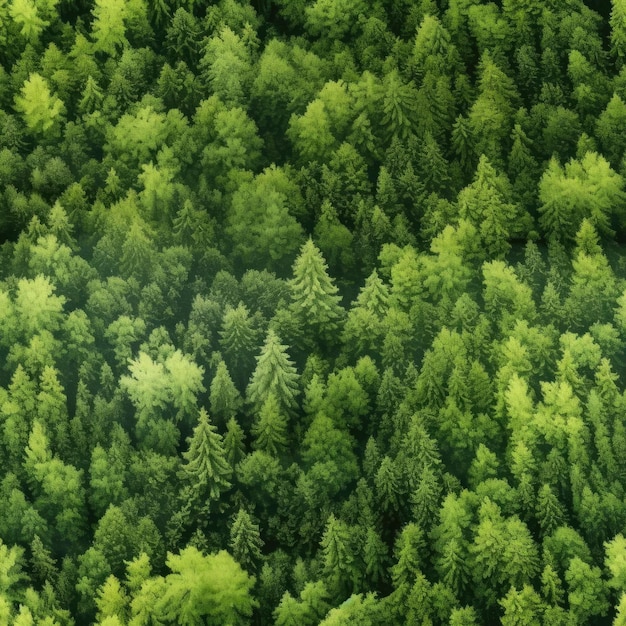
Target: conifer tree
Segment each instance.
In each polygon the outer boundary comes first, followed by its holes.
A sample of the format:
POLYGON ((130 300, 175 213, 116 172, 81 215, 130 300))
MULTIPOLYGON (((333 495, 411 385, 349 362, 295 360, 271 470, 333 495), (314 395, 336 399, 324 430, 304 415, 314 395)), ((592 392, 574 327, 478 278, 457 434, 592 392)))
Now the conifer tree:
POLYGON ((238 306, 234 308, 227 306, 223 316, 221 330, 219 331, 220 343, 225 359, 229 366, 231 371, 235 372, 241 369, 247 372, 252 363, 252 354, 257 345, 257 334, 252 322, 249 311, 241 301, 238 306))
POLYGON ((235 418, 231 417, 226 426, 226 432, 224 438, 224 447, 226 459, 233 470, 245 454, 245 447, 244 443, 245 437, 245 433, 235 418))
POLYGON ((619 67, 623 65, 626 58, 626 2, 623 0, 611 0, 612 8, 610 16, 611 38, 611 50, 613 54, 617 58, 619 67))
POLYGON ((408 523, 402 530, 396 542, 394 550, 394 554, 396 558, 396 562, 391 569, 392 578, 396 589, 404 588, 407 591, 412 587, 420 571, 420 566, 424 558, 422 552, 425 545, 425 539, 421 529, 416 523, 408 523))
POLYGON ((285 416, 282 412, 280 406, 274 393, 270 393, 267 397, 261 408, 251 431, 255 438, 255 447, 266 452, 271 455, 276 455, 286 447, 287 443, 287 421, 285 416))
POLYGON ((274 331, 269 329, 265 343, 257 359, 257 363, 246 392, 247 401, 253 406, 255 410, 259 411, 271 393, 275 395, 281 409, 290 413, 297 407, 296 398, 299 392, 298 384, 299 378, 293 363, 289 358, 287 351, 287 346, 281 344, 279 338, 274 331))
POLYGON ((210 386, 210 390, 209 401, 212 415, 219 419, 226 421, 235 415, 242 405, 243 401, 239 392, 235 386, 228 370, 228 368, 224 361, 220 361, 217 367, 215 375, 210 386))
POLYGON ((324 563, 324 571, 328 578, 339 592, 349 586, 351 574, 353 569, 354 555, 352 551, 350 529, 343 521, 331 514, 327 521, 325 530, 321 541, 321 545, 324 563))
POLYGON ((250 570, 254 570, 258 562, 261 558, 261 549, 264 543, 260 537, 259 526, 253 522, 248 512, 244 509, 240 508, 234 519, 230 529, 230 547, 234 558, 244 568, 250 570))
POLYGON ((221 435, 217 433, 216 428, 210 421, 207 411, 203 408, 199 411, 198 423, 189 442, 189 449, 183 453, 186 463, 183 467, 185 472, 194 482, 200 491, 207 488, 210 500, 217 500, 221 492, 231 487, 229 480, 233 471, 227 462, 221 435))
POLYGON ((338 290, 327 272, 327 265, 319 249, 310 237, 302 247, 293 267, 293 278, 290 283, 292 298, 291 309, 304 326, 309 328, 318 336, 329 339, 333 337, 344 315, 344 311, 339 303, 342 298, 337 294, 338 290))

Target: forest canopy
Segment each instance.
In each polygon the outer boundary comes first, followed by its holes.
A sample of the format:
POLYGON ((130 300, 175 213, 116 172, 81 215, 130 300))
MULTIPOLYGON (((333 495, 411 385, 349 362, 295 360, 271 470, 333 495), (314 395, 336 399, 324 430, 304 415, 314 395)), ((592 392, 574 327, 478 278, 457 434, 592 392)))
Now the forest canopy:
POLYGON ((0 0, 0 623, 27 626, 265 625, 290 626, 626 625, 626 107, 626 0, 500 0, 0 0))

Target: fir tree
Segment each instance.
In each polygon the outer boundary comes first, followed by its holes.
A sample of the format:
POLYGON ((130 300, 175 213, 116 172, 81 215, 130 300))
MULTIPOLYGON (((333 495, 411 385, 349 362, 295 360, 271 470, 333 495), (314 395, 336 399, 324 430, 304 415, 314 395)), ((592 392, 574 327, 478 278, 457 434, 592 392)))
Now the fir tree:
POLYGON ((267 398, 271 393, 275 395, 281 409, 290 413, 294 411, 297 405, 296 398, 299 392, 298 384, 299 378, 295 368, 286 351, 287 346, 281 344, 279 338, 273 330, 268 330, 266 341, 257 360, 257 365, 249 383, 246 394, 248 402, 253 406, 256 411, 260 411, 267 398))
POLYGON ((248 512, 244 509, 240 508, 234 519, 230 529, 230 546, 232 554, 241 566, 249 570, 255 570, 258 562, 261 558, 261 549, 264 543, 260 537, 259 526, 253 522, 248 512))
POLYGON ((210 421, 206 409, 200 409, 197 425, 189 442, 189 449, 183 453, 186 463, 183 468, 188 477, 193 480, 199 490, 208 489, 209 498, 217 501, 221 492, 228 489, 232 485, 229 481, 232 471, 227 461, 221 436, 217 433, 216 428, 210 421))
POLYGON ((212 415, 221 420, 226 421, 235 415, 242 405, 243 401, 231 378, 228 368, 224 361, 220 361, 217 367, 215 375, 211 383, 209 399, 212 415))
POLYGON ((266 452, 271 455, 276 455, 286 447, 287 443, 287 422, 286 417, 282 413, 278 402, 274 393, 270 393, 260 409, 257 419, 253 425, 251 431, 255 438, 255 447, 266 452))
POLYGON ((292 298, 291 309, 296 317, 317 336, 327 339, 331 339, 338 328, 345 312, 340 305, 341 297, 337 294, 338 290, 327 273, 327 265, 320 251, 310 238, 302 247, 293 267, 293 278, 290 283, 292 298))

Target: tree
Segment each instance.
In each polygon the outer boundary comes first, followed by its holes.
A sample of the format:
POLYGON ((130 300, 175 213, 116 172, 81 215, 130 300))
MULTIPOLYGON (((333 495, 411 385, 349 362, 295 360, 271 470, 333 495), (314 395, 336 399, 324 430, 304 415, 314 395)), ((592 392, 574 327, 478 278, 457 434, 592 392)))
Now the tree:
MULTIPOLYGON (((40 14, 38 8, 38 4, 32 0, 16 0, 10 5, 9 13, 14 22, 21 27, 20 33, 25 39, 36 42, 44 28, 49 25, 49 22, 43 19, 40 14)), ((55 4, 53 1, 51 9, 55 4)))
POLYGON ((220 626, 224 624, 242 625, 246 623, 256 603, 252 599, 250 595, 255 579, 249 576, 227 552, 223 551, 205 556, 194 547, 188 547, 176 555, 169 552, 166 562, 171 572, 168 576, 149 579, 144 582, 139 592, 133 600, 131 606, 133 614, 139 614, 138 609, 146 607, 146 618, 149 614, 154 619, 177 623, 186 626, 220 626))
POLYGON ((270 393, 263 404, 253 425, 251 431, 255 438, 255 447, 266 452, 271 455, 275 456, 287 447, 287 418, 282 412, 277 399, 274 393, 270 393))
POLYGON ((69 419, 67 409, 67 400, 63 388, 58 379, 58 371, 46 365, 41 375, 40 382, 40 391, 37 397, 37 419, 51 435, 52 450, 66 459, 70 451, 69 428, 69 419))
POLYGON ((230 546, 234 558, 242 567, 248 570, 255 570, 257 565, 261 558, 261 549, 264 543, 260 537, 259 526, 253 522, 249 513, 245 509, 240 508, 233 521, 230 530, 230 546))
POLYGON ((420 527, 414 523, 408 523, 403 527, 394 547, 394 554, 396 562, 391 569, 392 578, 395 588, 408 592, 415 582, 417 576, 421 574, 420 567, 424 560, 425 537, 420 527))
POLYGON ((98 611, 97 616, 99 620, 104 620, 108 618, 116 617, 123 620, 127 611, 129 599, 119 581, 115 576, 110 575, 98 591, 98 596, 96 600, 98 611))
POLYGON ((612 6, 610 17, 611 37, 611 50, 613 54, 617 59, 620 66, 622 65, 626 56, 626 3, 622 0, 612 0, 611 4, 612 6))
POLYGON ((461 217, 470 220, 480 232, 481 238, 490 256, 501 256, 508 251, 508 239, 516 236, 525 235, 533 224, 529 215, 510 201, 511 193, 510 183, 503 174, 497 174, 494 168, 483 154, 480 158, 473 183, 459 193, 458 200, 461 217))
POLYGON ((136 359, 132 360, 129 365, 130 376, 125 375, 120 378, 120 387, 126 390, 139 415, 139 424, 164 411, 170 398, 170 393, 167 373, 162 363, 156 362, 145 352, 140 351, 136 359))
POLYGON ((272 392, 275 395, 281 409, 289 413, 293 412, 297 406, 296 399, 299 392, 298 385, 299 376, 286 351, 287 346, 281 344, 280 340, 274 331, 270 329, 267 334, 265 343, 257 360, 257 364, 246 391, 247 400, 258 412, 272 392))
POLYGON ((340 593, 351 586, 350 582, 354 571, 354 555, 352 549, 350 531, 348 526, 342 520, 338 520, 332 513, 327 521, 321 543, 324 567, 324 572, 333 589, 340 593))
POLYGON ((59 328, 62 318, 63 307, 66 301, 65 297, 54 295, 55 287, 48 278, 38 274, 34 279, 20 279, 18 283, 14 306, 18 319, 18 328, 23 338, 27 340, 33 337, 36 333, 40 333, 45 330, 53 332, 59 328))
POLYGON ((579 622, 583 622, 595 616, 605 616, 609 607, 606 590, 601 575, 601 570, 597 567, 589 565, 577 557, 573 557, 565 574, 565 578, 568 585, 568 600, 572 616, 579 622))
POLYGON ((328 339, 337 331, 344 312, 339 303, 341 299, 337 294, 338 290, 327 273, 327 266, 321 253, 310 237, 301 248, 293 267, 293 278, 290 283, 292 298, 291 309, 304 325, 309 327, 316 336, 322 336, 328 339))
POLYGON ((114 57, 121 46, 122 48, 127 42, 125 35, 125 26, 124 22, 127 15, 127 8, 126 3, 122 0, 96 0, 94 9, 92 13, 94 18, 92 29, 92 37, 95 51, 103 52, 114 57))
POLYGON ((253 74, 252 60, 249 49, 239 35, 226 26, 217 34, 209 39, 204 48, 205 54, 199 64, 203 71, 201 76, 215 94, 228 106, 245 106, 253 74))
POLYGON ((183 468, 188 477, 193 480, 194 488, 201 492, 207 489, 210 500, 217 500, 221 492, 230 488, 231 484, 229 480, 233 471, 227 462, 221 436, 216 431, 216 427, 210 422, 209 417, 205 409, 201 408, 199 413, 198 422, 189 441, 189 446, 187 451, 183 453, 186 463, 183 468))
POLYGON ((604 153, 614 168, 618 167, 626 150, 626 142, 623 137, 619 132, 619 129, 626 120, 626 104, 618 94, 614 93, 612 98, 604 110, 598 118, 596 129, 597 135, 604 153))
POLYGON ((211 413, 218 419, 225 421, 235 416, 243 403, 241 396, 234 384, 227 367, 224 361, 220 361, 217 367, 215 375, 211 383, 209 392, 209 401, 211 409, 211 413))
POLYGON ((601 235, 612 235, 616 221, 623 219, 625 198, 623 190, 623 178, 612 170, 607 160, 594 152, 587 152, 581 160, 572 159, 563 168, 554 157, 541 178, 539 187, 540 213, 539 223, 546 234, 560 241, 573 240, 583 218, 587 217, 601 235), (593 187, 594 193, 589 193, 593 187))
POLYGON ((515 626, 519 624, 536 625, 541 624, 540 617, 543 607, 540 596, 528 585, 524 585, 520 592, 514 586, 509 591, 506 596, 498 602, 504 609, 504 613, 501 623, 505 626, 515 626))
POLYGON ((611 574, 609 585, 617 590, 618 592, 626 590, 626 538, 620 533, 611 540, 604 543, 605 553, 605 557, 604 562, 611 574))
POLYGON ((543 535, 549 535, 564 523, 565 519, 565 513, 561 504, 549 485, 545 483, 539 490, 537 498, 536 511, 536 515, 543 535))
POLYGON ((275 182, 266 171, 256 177, 252 182, 241 184, 233 195, 231 207, 228 213, 226 231, 233 243, 235 252, 243 267, 264 267, 277 270, 283 267, 286 259, 291 259, 303 240, 303 229, 291 212, 291 201, 281 189, 277 189, 275 182))
POLYGON ((415 103, 417 99, 417 94, 413 86, 404 82, 395 69, 385 75, 382 86, 383 97, 382 102, 382 124, 391 137, 396 137, 404 140, 412 135, 416 126, 415 103))
POLYGON ((166 358, 164 364, 168 379, 169 392, 174 406, 177 410, 176 421, 191 417, 197 408, 197 395, 206 391, 203 384, 204 368, 198 365, 190 358, 178 349, 166 358))
POLYGON ((230 371, 236 374, 240 370, 249 375, 253 362, 252 355, 257 346, 257 332, 255 328, 248 309, 241 301, 236 308, 227 305, 223 315, 220 333, 220 344, 226 361, 230 367, 230 371))
POLYGON ((25 122, 30 131, 38 135, 46 135, 53 134, 58 126, 65 109, 63 102, 57 97, 52 94, 45 79, 39 73, 31 73, 24 83, 19 94, 15 98, 15 105, 17 110, 22 113, 25 122))
POLYGON ((245 437, 245 433, 235 418, 231 417, 226 425, 226 432, 224 436, 224 447, 226 458, 231 468, 235 469, 235 467, 245 454, 245 447, 244 443, 245 437))

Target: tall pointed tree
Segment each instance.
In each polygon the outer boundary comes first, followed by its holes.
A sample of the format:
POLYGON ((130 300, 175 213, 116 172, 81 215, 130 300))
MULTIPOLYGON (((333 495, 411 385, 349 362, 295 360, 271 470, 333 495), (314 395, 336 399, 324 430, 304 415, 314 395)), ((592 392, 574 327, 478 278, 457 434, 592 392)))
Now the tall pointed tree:
POLYGON ((224 361, 220 361, 217 367, 215 376, 210 386, 210 392, 209 399, 212 415, 220 419, 227 420, 234 416, 240 408, 242 404, 242 398, 234 384, 227 367, 224 361))
POLYGON ((230 545, 234 558, 244 568, 248 570, 254 569, 257 563, 261 558, 261 548, 264 543, 260 536, 258 524, 254 523, 249 513, 245 509, 240 508, 234 520, 230 529, 230 545))
POLYGON ((274 331, 270 329, 260 354, 257 358, 257 365, 247 389, 247 399, 258 412, 260 410, 270 393, 274 393, 281 408, 289 412, 293 411, 297 407, 296 398, 299 392, 298 384, 299 376, 286 350, 287 346, 281 344, 279 338, 274 331))
POLYGON ((274 393, 270 393, 263 404, 256 420, 252 427, 252 433, 255 438, 255 447, 268 453, 271 455, 275 455, 286 447, 287 443, 287 421, 285 416, 274 393))
POLYGON ((302 247, 293 267, 293 278, 290 283, 292 295, 292 303, 291 308, 294 313, 302 322, 305 328, 309 328, 318 336, 330 339, 339 327, 340 322, 344 316, 344 311, 339 303, 342 298, 337 294, 338 290, 333 281, 327 273, 327 265, 320 251, 310 238, 302 247))
POLYGON ((222 321, 222 325, 219 333, 220 339, 219 343, 224 355, 225 360, 233 374, 243 369, 248 375, 253 363, 252 355, 257 344, 257 332, 253 326, 249 311, 242 302, 236 308, 226 307, 222 321))
POLYGON ((221 435, 216 431, 216 427, 211 423, 206 410, 202 408, 199 414, 198 423, 189 442, 189 448, 183 455, 187 463, 183 467, 186 474, 192 479, 199 489, 208 489, 209 497, 214 500, 218 499, 221 492, 226 490, 232 485, 229 481, 232 473, 232 469, 227 462, 221 435))

